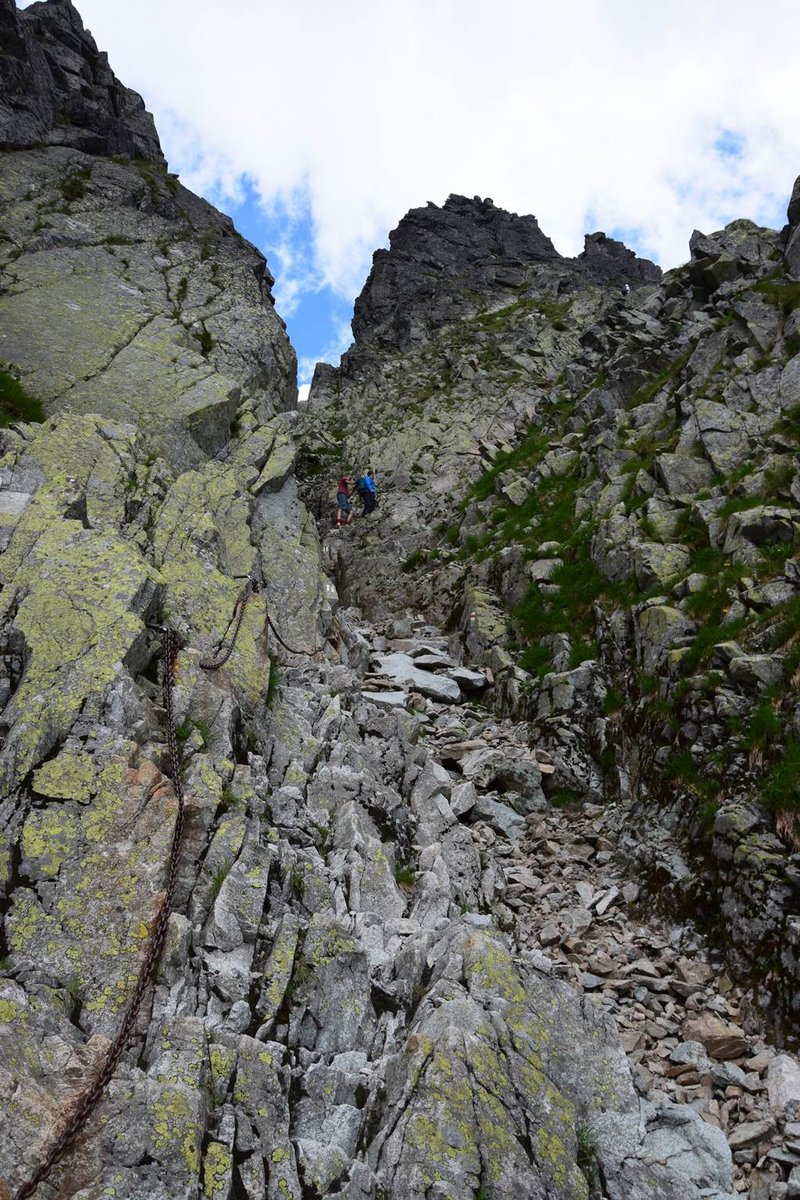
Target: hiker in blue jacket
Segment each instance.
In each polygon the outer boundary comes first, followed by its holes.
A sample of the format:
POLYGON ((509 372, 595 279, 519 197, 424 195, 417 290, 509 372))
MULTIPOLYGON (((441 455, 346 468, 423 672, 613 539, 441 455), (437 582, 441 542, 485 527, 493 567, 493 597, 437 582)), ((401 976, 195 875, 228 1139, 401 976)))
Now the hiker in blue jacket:
POLYGON ((362 516, 368 515, 375 509, 377 501, 375 479, 373 469, 368 469, 365 476, 359 482, 363 485, 359 490, 363 500, 363 507, 362 516))

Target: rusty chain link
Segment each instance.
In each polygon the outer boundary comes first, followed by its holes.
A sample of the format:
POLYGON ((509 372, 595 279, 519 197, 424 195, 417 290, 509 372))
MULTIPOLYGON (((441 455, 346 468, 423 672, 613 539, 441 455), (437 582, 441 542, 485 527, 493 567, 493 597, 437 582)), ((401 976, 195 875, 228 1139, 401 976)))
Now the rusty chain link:
POLYGON ((229 659, 235 647, 244 617, 247 604, 254 593, 255 587, 253 579, 249 578, 239 594, 235 603, 232 617, 227 629, 218 643, 213 657, 208 659, 201 659, 199 665, 206 670, 215 671, 221 668, 229 659))
MULTIPOLYGON (((34 1172, 15 1192, 12 1200, 28 1200, 72 1146, 112 1078, 135 1025, 146 991, 153 978, 165 941, 177 880, 185 820, 185 804, 173 700, 176 658, 180 648, 178 634, 166 627, 163 632, 163 703, 170 776, 178 807, 167 866, 166 888, 151 935, 149 947, 138 973, 137 981, 118 1030, 93 1081, 75 1097, 63 1118, 61 1131, 34 1172)), ((231 620, 212 657, 200 660, 200 667, 212 671, 219 670, 229 659, 236 645, 248 603, 256 589, 254 580, 249 578, 236 599, 231 620)), ((266 620, 275 637, 288 652, 299 654, 307 652, 291 649, 279 634, 267 611, 266 620)))
MULTIPOLYGON (((236 600, 232 617, 227 630, 217 645, 214 657, 200 660, 200 666, 206 670, 215 671, 221 668, 229 659, 235 646, 242 624, 248 601, 255 595, 257 588, 255 581, 250 577, 236 600)), ((309 653, 308 651, 294 648, 288 645, 275 626, 267 608, 265 614, 267 624, 277 640, 289 653, 300 655, 309 653)), ((317 653, 316 645, 311 653, 317 653)))
POLYGON ((278 631, 267 611, 266 618, 270 629, 280 644, 290 653, 300 655, 316 654, 319 648, 315 645, 312 651, 297 649, 293 648, 287 644, 278 631))
POLYGON ((33 1195, 37 1188, 70 1148, 81 1131, 110 1081, 133 1030, 147 989, 153 978, 165 940, 176 887, 185 820, 185 805, 180 766, 180 754, 176 730, 173 697, 175 677, 175 663, 179 647, 178 636, 172 629, 165 629, 164 636, 163 698, 170 776, 178 806, 167 867, 166 887, 151 935, 148 951, 140 967, 135 987, 118 1030, 93 1081, 76 1096, 64 1116, 61 1132, 31 1176, 15 1191, 14 1200, 25 1200, 33 1195))

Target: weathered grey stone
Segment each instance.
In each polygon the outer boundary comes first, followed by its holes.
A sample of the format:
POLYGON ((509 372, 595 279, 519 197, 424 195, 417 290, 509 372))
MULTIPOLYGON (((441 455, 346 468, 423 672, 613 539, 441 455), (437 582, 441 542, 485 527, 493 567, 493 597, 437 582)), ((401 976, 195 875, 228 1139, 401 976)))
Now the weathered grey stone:
POLYGON ((728 665, 728 670, 732 679, 745 686, 760 689, 772 687, 782 682, 785 674, 785 659, 780 655, 742 655, 731 659, 728 665))
POLYGON ((691 555, 687 548, 678 544, 663 545, 656 542, 641 542, 633 547, 633 563, 637 581, 642 590, 649 591, 675 580, 687 571, 691 555))
POLYGON ((408 693, 404 691, 377 691, 363 690, 362 695, 363 699, 379 706, 391 709, 405 708, 408 698, 408 693))
POLYGON ((771 1119, 740 1123, 728 1134, 728 1143, 732 1151, 759 1143, 772 1132, 775 1127, 775 1122, 771 1119))
POLYGON ((482 690, 488 685, 488 681, 484 672, 474 671, 462 666, 452 669, 449 673, 450 677, 457 683, 463 692, 468 693, 482 690))
POLYGON ((664 663, 669 650, 678 645, 684 644, 694 631, 695 626, 681 611, 670 606, 657 604, 643 608, 635 615, 635 629, 637 656, 644 671, 651 673, 657 673, 664 663))
POLYGON ((562 565, 563 560, 556 558, 551 558, 547 559, 538 559, 531 563, 528 568, 531 580, 534 582, 541 581, 549 581, 558 567, 562 565))
POLYGON ((453 813, 459 817, 470 811, 473 807, 477 800, 477 792, 474 783, 469 780, 462 783, 456 784, 452 787, 450 803, 453 813))
POLYGON ((666 1104, 657 1109, 646 1108, 647 1132, 645 1136, 643 1154, 651 1160, 657 1160, 698 1188, 707 1188, 730 1193, 733 1187, 730 1153, 724 1134, 719 1130, 701 1120, 698 1114, 684 1106, 666 1104))
POLYGON ((767 1069, 767 1085, 770 1105, 773 1110, 781 1112, 794 1102, 800 1102, 800 1066, 795 1059, 785 1054, 779 1054, 771 1061, 767 1069))
POLYGON ((682 454, 660 454, 655 461, 656 475, 670 496, 677 499, 686 499, 709 486, 714 475, 714 467, 706 460, 682 454))
POLYGON ((521 837, 525 833, 526 825, 525 818, 512 808, 488 796, 479 796, 471 810, 472 816, 485 820, 505 837, 513 841, 521 837))
POLYGON ((459 686, 453 679, 428 671, 417 668, 410 656, 398 652, 390 655, 379 655, 378 660, 381 672, 389 678, 401 683, 407 683, 422 694, 443 702, 452 703, 459 701, 461 693, 459 686))
POLYGON ((800 539, 800 511, 792 509, 765 505, 755 507, 742 512, 733 514, 730 519, 723 549, 728 554, 749 544, 759 547, 775 543, 785 543, 792 546, 800 539))

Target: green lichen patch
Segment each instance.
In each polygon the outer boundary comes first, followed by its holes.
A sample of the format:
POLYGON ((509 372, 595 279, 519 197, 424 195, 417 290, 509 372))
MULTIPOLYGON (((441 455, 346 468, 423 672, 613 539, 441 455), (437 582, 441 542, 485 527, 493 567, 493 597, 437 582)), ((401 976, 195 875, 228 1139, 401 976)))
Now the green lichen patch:
POLYGON ((64 860, 75 852, 78 837, 79 823, 73 814, 60 808, 31 811, 25 822, 22 834, 22 851, 24 860, 43 877, 52 877, 58 874, 64 860))
POLYGON ((211 1200, 215 1197, 228 1194, 233 1162, 232 1154, 228 1147, 219 1142, 211 1141, 208 1146, 203 1161, 203 1196, 211 1200))
POLYGON ((287 919, 282 922, 264 971, 264 982, 259 1009, 267 1017, 274 1017, 281 1005, 292 975, 299 934, 299 922, 287 919))
POLYGON ((0 1023, 9 1023, 18 1019, 21 1010, 18 1005, 11 1001, 0 997, 0 1023))
POLYGON ((34 772, 33 787, 37 795, 54 799, 73 800, 83 803, 87 803, 92 793, 95 773, 94 763, 91 755, 64 750, 54 759, 47 762, 34 772))
MULTIPOLYGON (((12 726, 0 762, 0 779, 11 791, 56 741, 65 736, 89 696, 100 697, 117 676, 119 665, 143 630, 142 613, 152 586, 149 569, 129 543, 112 532, 97 533, 71 521, 55 519, 45 526, 0 599, 0 620, 14 595, 22 596, 13 621, 28 647, 29 657, 20 686, 7 707, 4 719, 12 726)), ((27 520, 32 504, 21 520, 27 520)))
POLYGON ((91 805, 82 805, 72 801, 30 813, 21 834, 27 872, 41 879, 55 879, 55 885, 40 896, 33 889, 17 888, 14 893, 7 921, 13 964, 44 969, 76 998, 82 999, 92 1027, 106 1032, 114 1027, 116 1017, 131 995, 161 896, 167 851, 175 816, 175 802, 156 767, 147 761, 137 767, 128 767, 119 759, 110 760, 100 775, 105 781, 91 805))
MULTIPOLYGON (((210 463, 196 471, 185 471, 171 488, 157 516, 153 538, 156 562, 166 582, 165 616, 178 615, 192 630, 191 640, 209 658, 229 628, 245 578, 253 571, 256 551, 251 543, 250 512, 246 485, 256 475, 252 468, 223 468, 220 464, 210 463)), ((265 636, 266 615, 263 597, 253 595, 248 602, 233 653, 225 664, 225 672, 250 708, 262 704, 269 685, 269 665, 265 636)))
POLYGON ((468 938, 465 944, 465 977, 472 993, 484 1000, 498 996, 509 1002, 518 1004, 524 1001, 525 993, 516 972, 509 952, 499 941, 481 935, 468 938))
POLYGON ((151 1130, 151 1144, 154 1156, 160 1161, 169 1164, 171 1174, 178 1172, 192 1180, 200 1174, 201 1149, 203 1134, 203 1126, 198 1109, 198 1097, 181 1087, 167 1084, 160 1087, 151 1102, 152 1119, 151 1130))
POLYGON ((210 1044, 208 1053, 211 1078, 212 1094, 219 1104, 223 1101, 228 1091, 236 1057, 235 1049, 219 1044, 210 1044))

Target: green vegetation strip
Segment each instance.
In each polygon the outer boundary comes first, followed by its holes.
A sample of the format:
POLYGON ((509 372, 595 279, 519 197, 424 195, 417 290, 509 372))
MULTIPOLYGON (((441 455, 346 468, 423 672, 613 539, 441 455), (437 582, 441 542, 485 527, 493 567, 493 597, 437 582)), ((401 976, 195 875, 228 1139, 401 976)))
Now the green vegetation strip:
POLYGON ((42 422, 45 418, 45 414, 40 402, 29 394, 22 386, 7 370, 0 368, 0 428, 4 428, 17 421, 34 422, 42 422))

